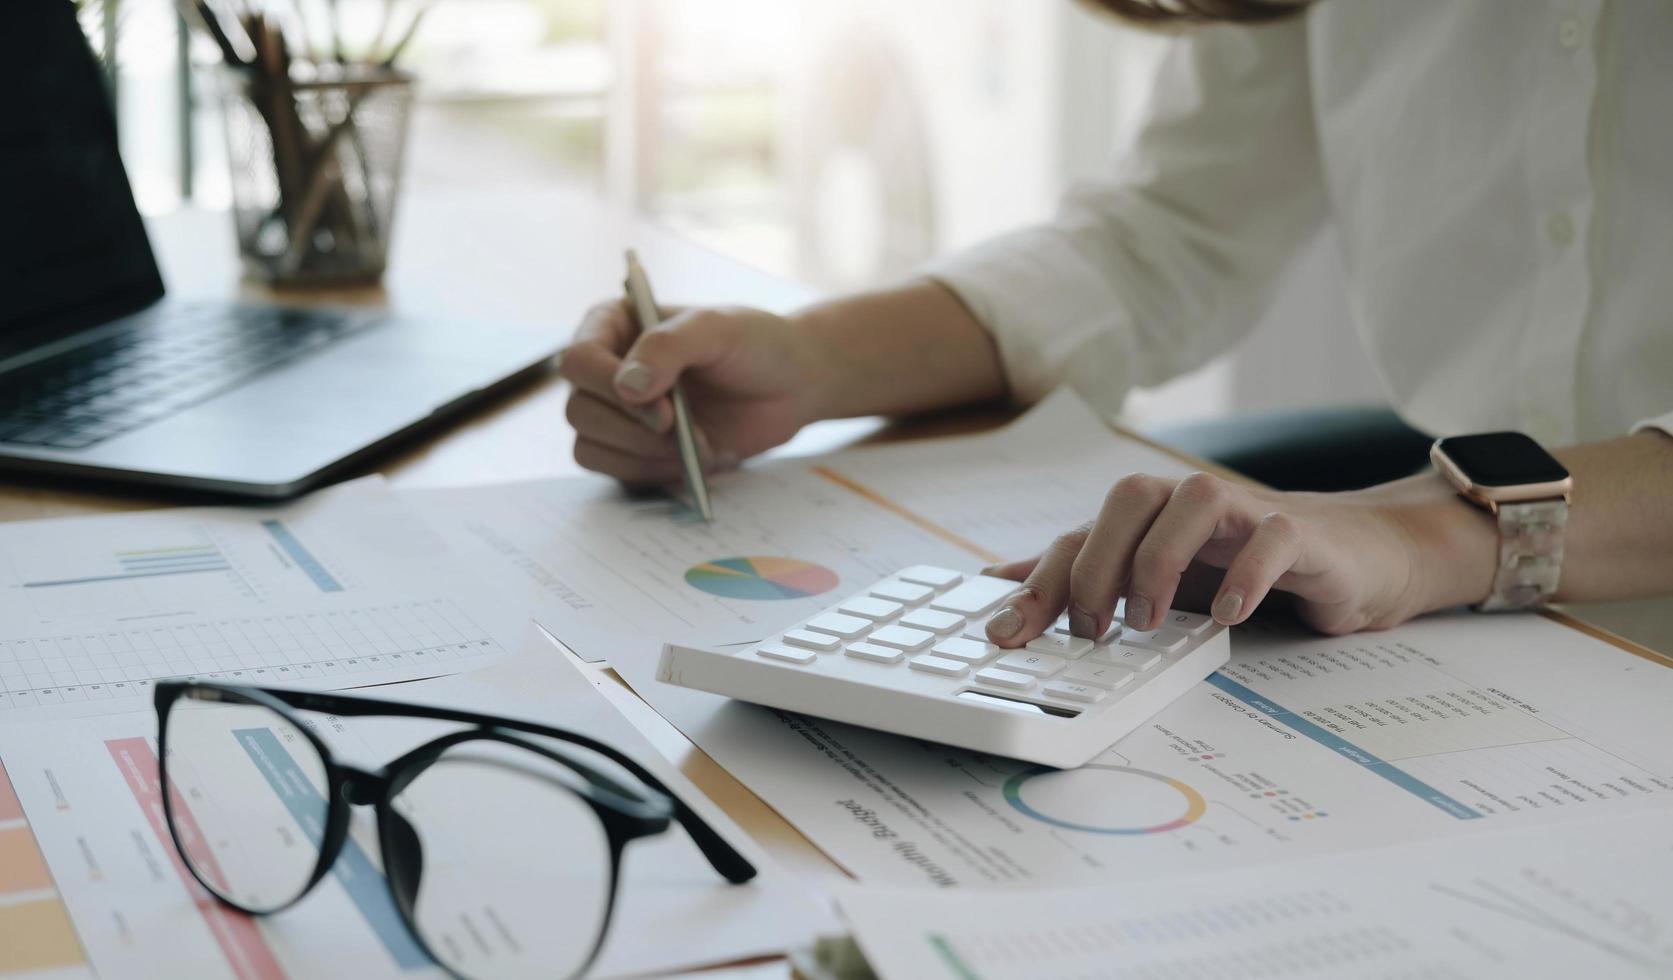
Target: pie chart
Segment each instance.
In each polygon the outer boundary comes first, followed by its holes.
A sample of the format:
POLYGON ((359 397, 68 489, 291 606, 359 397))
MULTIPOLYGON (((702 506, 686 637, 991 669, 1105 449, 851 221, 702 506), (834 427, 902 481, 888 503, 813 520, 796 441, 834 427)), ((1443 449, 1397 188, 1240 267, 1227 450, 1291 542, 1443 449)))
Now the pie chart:
POLYGON ((752 600, 777 600, 807 598, 828 592, 840 584, 837 574, 822 566, 794 558, 771 556, 750 556, 721 558, 699 564, 687 570, 684 577, 688 585, 720 598, 752 600))

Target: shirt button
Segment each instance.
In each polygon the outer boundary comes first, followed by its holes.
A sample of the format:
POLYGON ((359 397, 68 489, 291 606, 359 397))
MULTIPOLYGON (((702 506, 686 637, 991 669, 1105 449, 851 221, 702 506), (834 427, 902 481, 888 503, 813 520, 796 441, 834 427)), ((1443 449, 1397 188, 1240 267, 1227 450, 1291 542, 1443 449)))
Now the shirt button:
POLYGON ((1559 25, 1558 34, 1558 39, 1561 46, 1566 49, 1574 49, 1580 44, 1582 33, 1581 26, 1576 20, 1565 20, 1559 25))
POLYGON ((1565 247, 1573 241, 1575 231, 1572 220, 1565 214, 1559 212, 1550 216, 1547 222, 1547 232, 1551 241, 1559 247, 1565 247))

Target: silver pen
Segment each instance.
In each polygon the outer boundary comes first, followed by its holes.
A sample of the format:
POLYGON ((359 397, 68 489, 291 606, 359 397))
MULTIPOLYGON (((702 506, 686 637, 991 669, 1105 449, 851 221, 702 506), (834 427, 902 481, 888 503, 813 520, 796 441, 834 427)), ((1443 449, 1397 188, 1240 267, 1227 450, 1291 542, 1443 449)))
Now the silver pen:
MULTIPOLYGON (((676 382, 670 393, 674 417, 674 432, 686 489, 703 521, 712 522, 713 512, 703 473, 702 461, 695 436, 690 410, 681 384, 676 382)), ((626 294, 642 334, 656 328, 660 322, 660 313, 653 296, 648 279, 633 249, 626 251, 627 272, 624 284, 626 294)))

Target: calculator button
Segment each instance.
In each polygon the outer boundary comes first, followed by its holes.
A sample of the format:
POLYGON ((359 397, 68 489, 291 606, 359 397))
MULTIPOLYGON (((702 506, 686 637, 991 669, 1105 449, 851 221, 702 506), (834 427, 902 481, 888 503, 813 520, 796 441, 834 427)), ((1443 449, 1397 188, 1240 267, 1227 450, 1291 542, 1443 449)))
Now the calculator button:
POLYGON ((958 584, 964 577, 961 572, 927 565, 916 565, 899 571, 896 576, 904 581, 931 586, 938 589, 945 588, 958 584))
POLYGON ((900 618, 900 625, 924 630, 938 634, 949 634, 961 629, 966 623, 965 618, 956 614, 932 609, 917 609, 900 618))
POLYGON ((1069 659, 1075 659, 1089 652, 1093 646, 1092 640, 1048 632, 1028 642, 1025 647, 1028 651, 1051 654, 1069 659))
POLYGON ((1161 661, 1161 655, 1155 652, 1125 645, 1097 648, 1086 660, 1111 665, 1137 671, 1148 670, 1161 661))
POLYGON ((973 640, 965 637, 943 639, 934 646, 931 652, 938 655, 971 663, 983 663, 1002 651, 998 647, 983 641, 973 640))
POLYGON ((841 646, 841 641, 832 635, 797 629, 787 632, 783 637, 784 642, 800 647, 823 652, 827 652, 835 650, 841 646))
POLYGON ((852 639, 861 635, 872 626, 870 619, 836 613, 827 612, 811 619, 805 625, 806 629, 829 634, 846 639, 852 639))
POLYGON ((878 628, 868 638, 869 642, 879 645, 897 648, 909 652, 915 652, 928 646, 936 639, 935 634, 891 624, 878 628))
POLYGON ((1191 635, 1196 635, 1200 633, 1212 624, 1212 620, 1206 615, 1178 610, 1171 610, 1163 617, 1163 628, 1179 630, 1191 635))
POLYGON ((1126 630, 1121 638, 1121 645, 1141 648, 1159 653, 1172 653, 1183 647, 1190 640, 1187 634, 1175 629, 1159 628, 1155 630, 1145 631, 1126 630))
POLYGON ((898 662, 904 655, 903 651, 866 642, 860 642, 849 645, 846 649, 846 655, 855 658, 879 663, 892 664, 898 662))
POLYGON ((1031 652, 1024 650, 1010 653, 996 661, 995 666, 1040 677, 1050 676, 1062 670, 1068 663, 1065 658, 1049 654, 1031 652))
POLYGON ((771 659, 805 665, 818 659, 815 653, 777 644, 766 644, 757 649, 758 656, 771 659))
POLYGON ((1044 693, 1052 696, 1084 703, 1095 703, 1106 697, 1108 692, 1097 687, 1076 683, 1066 680, 1057 680, 1047 684, 1043 688, 1044 693))
POLYGON ((981 682, 1015 690, 1026 690, 1034 685, 1034 678, 1026 674, 997 667, 987 667, 977 672, 974 677, 981 682))
MULTIPOLYGON (((1108 644, 1121 634, 1123 623, 1117 618, 1112 618, 1110 624, 1100 636, 1092 639, 1095 644, 1108 644)), ((1051 631, 1064 636, 1073 636, 1072 632, 1068 624, 1066 613, 1053 626, 1051 631)))
POLYGON ((871 596, 908 605, 917 605, 934 594, 934 590, 927 586, 895 580, 886 580, 869 589, 871 596))
POLYGON ((1063 674, 1060 679, 1064 681, 1093 686, 1109 690, 1117 690, 1132 682, 1136 674, 1128 668, 1095 662, 1091 658, 1071 665, 1063 674))
POLYGON ((960 661, 927 654, 912 658, 909 662, 909 666, 913 669, 948 676, 960 676, 966 673, 968 669, 968 665, 960 661))
POLYGON ((845 601, 837 607, 838 612, 848 615, 861 617, 876 622, 887 621, 899 615, 905 609, 900 603, 869 596, 856 596, 845 601))
POLYGON ((970 579, 932 600, 930 604, 933 608, 966 616, 982 615, 990 611, 1019 587, 1019 583, 981 576, 970 579))

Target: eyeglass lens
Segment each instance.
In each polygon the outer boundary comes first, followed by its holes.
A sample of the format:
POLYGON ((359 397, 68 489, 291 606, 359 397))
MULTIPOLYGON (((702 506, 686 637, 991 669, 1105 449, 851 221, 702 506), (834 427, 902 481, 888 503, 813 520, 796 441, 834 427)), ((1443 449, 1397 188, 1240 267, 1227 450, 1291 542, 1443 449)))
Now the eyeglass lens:
POLYGON ((176 700, 167 719, 165 768, 172 794, 171 821, 183 855, 202 881, 222 897, 254 912, 272 911, 293 901, 304 891, 314 872, 329 813, 326 766, 315 747, 287 719, 265 707, 233 700, 201 700, 187 696, 176 700))
POLYGON ((580 973, 606 925, 611 897, 613 862, 608 836, 596 812, 564 782, 573 783, 576 775, 540 754, 504 743, 478 739, 449 747, 395 798, 396 834, 411 834, 421 857, 421 873, 415 874, 410 860, 391 857, 390 877, 399 891, 412 896, 412 919, 434 955, 458 975, 477 978, 566 977, 580 973))

